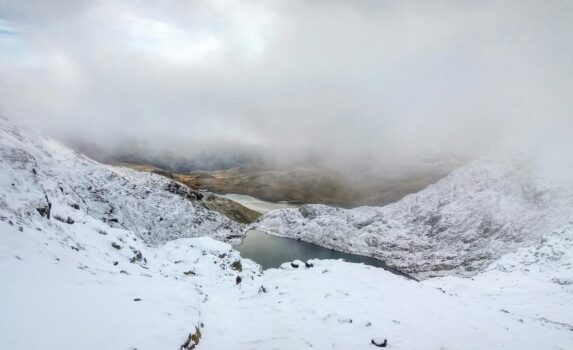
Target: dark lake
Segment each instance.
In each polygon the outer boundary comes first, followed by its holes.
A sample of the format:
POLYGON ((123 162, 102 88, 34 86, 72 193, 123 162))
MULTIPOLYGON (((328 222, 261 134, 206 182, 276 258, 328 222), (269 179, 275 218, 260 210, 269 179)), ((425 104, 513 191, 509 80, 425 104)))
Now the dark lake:
POLYGON ((234 247, 234 249, 238 250, 243 258, 247 258, 256 262, 261 265, 263 269, 278 268, 282 263, 299 259, 304 262, 310 259, 341 259, 347 262, 360 263, 384 269, 396 274, 412 279, 412 277, 388 266, 382 261, 374 258, 337 251, 322 247, 314 244, 285 237, 274 236, 257 230, 250 230, 241 244, 234 247))

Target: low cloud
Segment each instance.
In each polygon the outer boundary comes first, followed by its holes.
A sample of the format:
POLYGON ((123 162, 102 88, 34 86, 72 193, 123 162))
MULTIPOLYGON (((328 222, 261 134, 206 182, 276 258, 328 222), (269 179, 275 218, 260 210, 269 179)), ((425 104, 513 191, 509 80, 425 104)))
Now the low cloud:
POLYGON ((573 42, 572 5, 567 1, 400 2, 360 1, 163 1, 159 3, 100 1, 10 1, 0 1, 0 110, 3 115, 38 126, 71 144, 106 158, 122 155, 180 163, 192 162, 194 167, 216 167, 259 158, 281 163, 322 160, 329 163, 385 166, 452 154, 474 157, 500 147, 538 150, 548 147, 547 139, 559 145, 552 149, 571 150, 567 140, 573 139, 573 42))

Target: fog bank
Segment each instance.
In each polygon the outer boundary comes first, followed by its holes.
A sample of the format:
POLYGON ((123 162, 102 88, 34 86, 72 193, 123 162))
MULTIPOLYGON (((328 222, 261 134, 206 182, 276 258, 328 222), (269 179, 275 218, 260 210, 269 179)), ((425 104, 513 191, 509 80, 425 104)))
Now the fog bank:
POLYGON ((38 126, 66 142, 101 158, 132 158, 159 160, 173 165, 190 164, 192 168, 217 168, 245 162, 265 160, 281 164, 320 161, 329 164, 348 164, 384 168, 452 154, 472 157, 501 148, 553 153, 572 151, 573 127, 573 5, 568 1, 503 1, 459 2, 437 1, 258 1, 163 1, 159 4, 135 1, 34 1, 0 0, 0 114, 38 126))

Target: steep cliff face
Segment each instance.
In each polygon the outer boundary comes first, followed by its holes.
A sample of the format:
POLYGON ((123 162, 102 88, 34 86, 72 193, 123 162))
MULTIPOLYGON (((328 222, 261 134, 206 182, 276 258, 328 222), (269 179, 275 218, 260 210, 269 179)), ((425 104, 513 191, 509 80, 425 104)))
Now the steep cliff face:
POLYGON ((318 205, 306 205, 296 209, 285 209, 269 213, 254 224, 255 228, 279 235, 293 237, 336 249, 376 257, 407 272, 423 277, 453 274, 462 275, 472 275, 485 269, 489 264, 503 255, 520 247, 533 245, 541 240, 544 235, 565 225, 573 216, 573 190, 570 179, 565 178, 560 180, 544 176, 534 162, 521 158, 478 160, 453 172, 437 183, 415 194, 410 195, 395 203, 382 207, 361 207, 348 210, 318 205))
POLYGON ((103 165, 92 160, 52 140, 21 130, 4 118, 0 120, 0 210, 3 220, 9 220, 19 225, 34 227, 38 226, 38 217, 44 217, 46 223, 50 220, 74 221, 79 210, 114 227, 129 229, 146 242, 154 244, 182 237, 209 236, 234 243, 238 242, 243 233, 243 226, 203 206, 199 201, 201 194, 162 176, 103 165))

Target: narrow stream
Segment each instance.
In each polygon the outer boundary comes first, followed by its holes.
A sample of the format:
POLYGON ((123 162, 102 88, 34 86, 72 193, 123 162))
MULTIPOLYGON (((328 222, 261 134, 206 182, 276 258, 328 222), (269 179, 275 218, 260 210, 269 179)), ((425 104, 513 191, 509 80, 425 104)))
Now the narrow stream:
POLYGON ((412 279, 414 278, 388 266, 382 261, 374 258, 337 251, 326 248, 310 243, 296 240, 291 238, 275 236, 256 230, 250 230, 241 244, 233 247, 240 252, 242 257, 250 259, 261 265, 264 269, 277 268, 285 262, 297 260, 306 261, 310 259, 341 259, 347 262, 360 263, 384 269, 390 272, 412 279))

